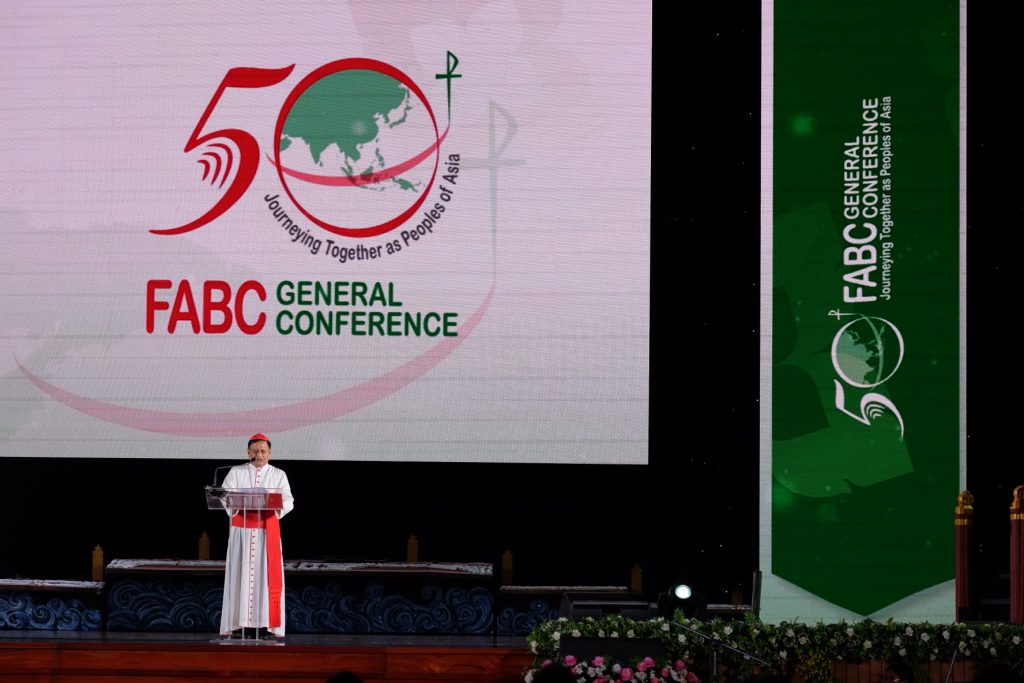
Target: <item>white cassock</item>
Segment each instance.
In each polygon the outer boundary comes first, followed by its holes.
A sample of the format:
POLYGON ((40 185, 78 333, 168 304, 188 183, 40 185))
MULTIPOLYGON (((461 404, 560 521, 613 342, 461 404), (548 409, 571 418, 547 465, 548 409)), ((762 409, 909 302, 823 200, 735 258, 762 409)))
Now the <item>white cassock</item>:
MULTIPOLYGON (((272 626, 269 614, 271 599, 268 576, 267 532, 265 528, 244 528, 231 524, 225 566, 225 579, 220 633, 227 636, 234 630, 246 627, 265 627, 278 636, 285 635, 285 602, 283 594, 283 566, 281 570, 280 617, 279 626, 272 626)), ((226 488, 255 488, 282 489, 282 509, 275 513, 279 519, 293 509, 294 504, 287 476, 283 471, 269 464, 257 469, 250 462, 231 468, 221 485, 226 488)), ((227 509, 229 516, 234 516, 237 510, 227 509)))

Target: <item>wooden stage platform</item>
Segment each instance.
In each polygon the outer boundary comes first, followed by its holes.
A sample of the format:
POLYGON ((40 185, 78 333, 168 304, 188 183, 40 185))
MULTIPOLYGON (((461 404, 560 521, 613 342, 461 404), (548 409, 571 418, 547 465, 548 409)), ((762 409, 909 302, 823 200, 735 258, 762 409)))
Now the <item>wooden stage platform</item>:
POLYGON ((323 681, 346 669, 359 675, 365 683, 420 683, 461 682, 522 683, 524 670, 534 661, 522 637, 506 638, 455 636, 291 635, 282 644, 257 644, 252 642, 220 641, 212 634, 91 633, 0 631, 0 681, 7 683, 106 683, 136 681, 152 683, 222 683, 230 681, 256 681, 276 683, 323 681))

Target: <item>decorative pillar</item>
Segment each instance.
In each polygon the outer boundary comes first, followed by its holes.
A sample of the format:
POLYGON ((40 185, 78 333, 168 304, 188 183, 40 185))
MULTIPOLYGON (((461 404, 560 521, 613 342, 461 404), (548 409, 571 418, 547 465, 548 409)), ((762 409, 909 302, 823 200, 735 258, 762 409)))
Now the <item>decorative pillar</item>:
POLYGON ((643 593, 643 588, 642 569, 637 562, 632 568, 631 572, 630 591, 634 593, 643 593))
POLYGON ((198 560, 210 560, 210 539, 208 533, 204 531, 201 535, 198 542, 198 560))
POLYGON ((418 538, 414 535, 410 535, 407 541, 406 561, 410 563, 418 562, 418 538))
POLYGON ((1024 519, 1024 503, 1021 498, 1024 494, 1024 486, 1017 486, 1013 492, 1013 498, 1010 509, 1010 623, 1019 624, 1024 623, 1024 535, 1022 535, 1022 519, 1024 519))
POLYGON ((955 540, 956 554, 955 577, 955 617, 957 622, 962 622, 971 607, 970 563, 971 559, 971 531, 973 519, 973 507, 974 497, 968 490, 964 490, 958 497, 958 501, 955 511, 955 540))
POLYGON ((501 585, 512 585, 514 582, 514 569, 513 562, 514 560, 512 552, 507 548, 502 555, 501 564, 501 585))
POLYGON ((92 556, 92 581, 103 581, 104 575, 104 554, 102 546, 98 545, 93 549, 92 556))

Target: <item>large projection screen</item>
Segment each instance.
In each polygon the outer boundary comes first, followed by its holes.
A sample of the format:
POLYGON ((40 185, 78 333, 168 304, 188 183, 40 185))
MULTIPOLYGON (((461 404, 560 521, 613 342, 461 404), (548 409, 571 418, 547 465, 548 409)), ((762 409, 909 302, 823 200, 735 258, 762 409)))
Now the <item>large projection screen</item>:
POLYGON ((651 119, 651 5, 585 1, 561 2, 343 2, 3 3, 3 97, 0 101, 0 455, 26 457, 222 457, 253 431, 267 432, 291 459, 645 464, 648 450, 651 119))

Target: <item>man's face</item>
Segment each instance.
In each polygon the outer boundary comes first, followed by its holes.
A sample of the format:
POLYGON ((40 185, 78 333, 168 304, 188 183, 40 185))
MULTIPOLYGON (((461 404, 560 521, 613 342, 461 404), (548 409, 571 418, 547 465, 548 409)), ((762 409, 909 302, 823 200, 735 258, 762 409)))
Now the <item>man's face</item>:
POLYGON ((269 445, 266 441, 255 441, 248 449, 248 455, 252 464, 257 468, 261 468, 268 463, 271 458, 271 449, 269 445))

